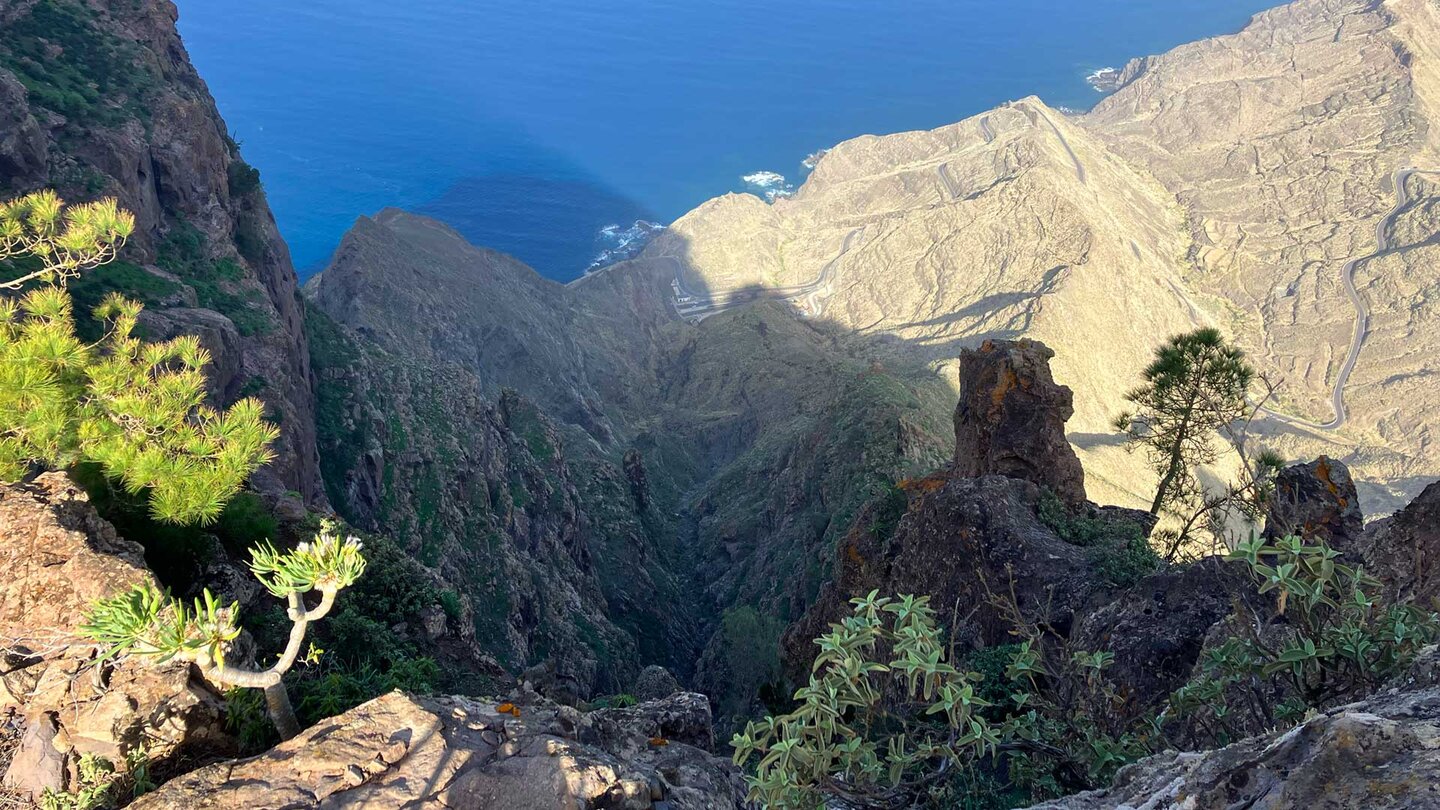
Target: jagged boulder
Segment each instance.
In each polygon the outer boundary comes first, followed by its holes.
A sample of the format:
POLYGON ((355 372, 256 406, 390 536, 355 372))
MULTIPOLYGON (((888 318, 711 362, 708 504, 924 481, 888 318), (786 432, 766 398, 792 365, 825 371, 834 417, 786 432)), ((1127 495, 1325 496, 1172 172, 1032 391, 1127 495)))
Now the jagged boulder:
POLYGON ((1367 566, 1385 585, 1387 593, 1395 600, 1411 600, 1432 610, 1440 609, 1440 481, 1429 485, 1413 502, 1390 518, 1368 527, 1361 541, 1361 554, 1367 566))
POLYGON ((1120 688, 1126 703, 1122 710, 1138 714, 1155 709, 1189 679, 1213 629, 1231 613, 1234 595, 1242 592, 1244 582, 1223 562, 1214 558, 1206 558, 1179 568, 1153 573, 1116 597, 1104 599, 1078 622, 1073 638, 1075 649, 1112 652, 1116 657, 1107 674, 1120 688))
POLYGON ((1322 455, 1312 462, 1291 465, 1279 471, 1275 484, 1275 491, 1268 508, 1263 535, 1271 538, 1294 534, 1323 540, 1341 552, 1356 550, 1364 526, 1355 485, 1346 466, 1342 463, 1322 455))
POLYGON ((1332 710, 1289 730, 1250 738, 1217 750, 1202 752, 1164 752, 1121 769, 1111 787, 1036 805, 1032 810, 1133 810, 1140 808, 1199 810, 1229 810, 1240 807, 1273 810, 1317 810, 1321 808, 1386 808, 1390 810, 1429 810, 1440 806, 1440 688, 1393 691, 1332 710))
POLYGON ((137 810, 185 807, 194 810, 260 810, 309 807, 505 808, 509 810, 572 810, 579 808, 698 810, 729 810, 742 807, 744 789, 738 771, 726 761, 686 742, 701 723, 708 737, 709 712, 705 697, 688 693, 626 709, 584 714, 531 696, 513 699, 519 715, 499 712, 503 704, 460 697, 415 698, 396 691, 318 724, 257 758, 214 764, 173 780, 130 805, 137 810))
POLYGON ((645 701, 662 699, 681 691, 681 686, 672 673, 664 667, 657 665, 651 665, 642 670, 634 688, 634 696, 641 701, 645 701))
POLYGON ((95 649, 75 634, 91 601, 112 596, 141 581, 154 581, 144 563, 141 546, 117 537, 112 525, 99 518, 83 492, 61 473, 46 473, 29 484, 0 487, 0 569, 7 573, 0 581, 0 700, 22 714, 26 730, 5 783, 22 791, 37 791, 63 782, 67 756, 92 752, 117 761, 136 745, 143 745, 151 758, 167 757, 183 751, 229 747, 221 698, 204 683, 192 679, 189 665, 153 666, 143 662, 97 663, 95 649))
POLYGON ((978 349, 966 349, 959 358, 960 399, 954 414, 956 441, 954 471, 957 476, 972 477, 993 474, 1026 480, 1049 488, 1071 505, 1085 503, 1084 473, 1079 460, 1066 438, 1064 428, 1073 411, 1071 389, 1054 382, 1048 363, 1055 353, 1040 342, 1024 339, 1015 341, 986 340, 978 349))

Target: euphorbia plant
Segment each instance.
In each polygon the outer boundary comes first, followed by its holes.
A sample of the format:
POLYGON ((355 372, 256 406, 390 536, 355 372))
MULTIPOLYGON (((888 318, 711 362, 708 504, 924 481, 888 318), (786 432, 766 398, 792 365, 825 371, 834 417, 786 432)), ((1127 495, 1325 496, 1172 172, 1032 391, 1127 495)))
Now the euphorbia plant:
POLYGON ((263 689, 268 712, 282 738, 288 739, 299 733, 299 725, 282 679, 299 657, 309 624, 328 615, 339 591, 353 584, 366 568, 361 543, 355 536, 342 538, 336 524, 326 521, 312 542, 300 543, 293 551, 281 552, 268 542, 250 550, 252 572, 271 594, 287 601, 287 616, 293 622, 287 643, 273 665, 263 669, 240 668, 225 660, 229 647, 241 630, 235 624, 236 605, 223 605, 207 590, 191 606, 146 582, 114 598, 96 601, 81 629, 90 638, 107 649, 106 656, 147 656, 162 662, 177 659, 193 663, 207 680, 220 686, 263 689), (319 602, 307 607, 304 596, 318 590, 319 602))

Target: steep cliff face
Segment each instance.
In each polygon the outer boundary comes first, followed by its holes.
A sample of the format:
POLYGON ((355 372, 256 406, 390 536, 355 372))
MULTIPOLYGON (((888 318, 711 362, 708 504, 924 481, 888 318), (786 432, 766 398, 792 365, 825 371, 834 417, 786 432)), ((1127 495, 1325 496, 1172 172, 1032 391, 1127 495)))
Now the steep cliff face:
MULTIPOLYGON (((576 589, 587 616, 608 616, 646 660, 662 660, 688 675, 702 645, 712 661, 731 656, 712 632, 722 612, 746 605, 787 617, 803 611, 821 587, 832 546, 857 510, 897 478, 933 466, 950 454, 943 413, 951 404, 947 385, 924 366, 885 367, 868 346, 823 323, 802 321, 780 304, 760 304, 691 324, 675 315, 668 276, 643 263, 621 264, 566 286, 550 283, 509 257, 473 247, 444 225, 397 211, 358 221, 331 265, 306 288, 313 303, 346 332, 418 367, 461 371, 472 389, 445 402, 491 401, 521 403, 544 413, 575 498, 558 504, 575 516, 567 526, 591 567, 579 577, 597 587, 576 589)), ((321 381, 321 444, 332 498, 342 510, 356 505, 337 485, 372 493, 377 471, 334 451, 327 399, 335 393, 326 363, 316 359, 321 381)), ((464 411, 449 406, 423 415, 425 435, 464 435, 494 444, 464 411)), ((384 444, 380 415, 395 411, 390 398, 407 386, 386 383, 356 386, 379 403, 376 419, 353 430, 356 440, 384 444)), ((408 538, 432 529, 393 512, 370 510, 371 523, 408 538)), ((434 481, 441 502, 466 501, 464 475, 442 474, 434 481)), ((414 476, 396 475, 390 491, 417 488, 414 476)), ((529 646, 516 659, 538 659, 543 648, 529 646)), ((475 473, 493 479, 501 470, 475 473)))
POLYGON ((634 493, 633 480, 616 464, 570 447, 552 422, 534 403, 507 389, 494 400, 483 395, 481 382, 463 365, 384 350, 315 310, 309 319, 314 366, 320 380, 318 406, 320 450, 331 503, 349 522, 397 538, 423 564, 440 571, 468 603, 476 642, 513 671, 547 661, 549 682, 566 694, 581 697, 627 690, 644 662, 660 662, 684 673, 695 657, 694 615, 667 549, 656 542, 657 516, 634 493))
POLYGON ((0 197, 52 186, 71 202, 112 195, 137 216, 136 232, 120 261, 74 286, 78 304, 93 305, 106 290, 119 289, 147 303, 146 330, 154 337, 196 333, 216 357, 209 380, 215 397, 221 402, 252 394, 264 398, 282 429, 277 460, 255 476, 254 485, 273 494, 292 490, 311 500, 323 498, 315 449, 309 359, 295 274, 254 170, 243 162, 205 86, 190 63, 175 28, 177 9, 167 0, 86 3, 79 0, 0 0, 0 197))

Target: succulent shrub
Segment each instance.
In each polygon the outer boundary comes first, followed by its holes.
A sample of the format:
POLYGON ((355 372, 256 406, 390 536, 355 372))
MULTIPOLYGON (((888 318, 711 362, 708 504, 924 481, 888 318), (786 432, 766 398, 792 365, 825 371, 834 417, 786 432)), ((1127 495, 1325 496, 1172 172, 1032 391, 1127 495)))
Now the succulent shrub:
POLYGON ((94 602, 81 629, 86 636, 106 649, 106 656, 144 656, 159 662, 178 660, 192 662, 206 679, 218 686, 263 689, 269 714, 282 738, 288 739, 299 732, 299 725, 282 679, 300 656, 308 625, 328 615, 340 591, 356 582, 367 565, 358 538, 340 536, 337 525, 327 521, 312 541, 300 544, 292 551, 280 552, 267 542, 251 550, 251 571, 271 594, 286 601, 291 627, 286 646, 271 666, 256 670, 239 667, 226 659, 230 645, 239 634, 235 605, 223 605, 207 590, 189 605, 146 582, 118 596, 94 602), (306 605, 304 596, 317 590, 320 598, 314 608, 306 605))

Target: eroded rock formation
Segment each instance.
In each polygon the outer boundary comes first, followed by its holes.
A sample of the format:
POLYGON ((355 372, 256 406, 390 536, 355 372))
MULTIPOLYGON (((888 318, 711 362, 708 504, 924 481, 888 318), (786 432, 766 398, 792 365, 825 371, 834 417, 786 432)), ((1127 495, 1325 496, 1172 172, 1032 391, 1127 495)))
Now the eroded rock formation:
POLYGON ((1024 339, 1016 341, 986 341, 978 348, 961 351, 959 362, 960 398, 954 416, 956 446, 953 472, 963 478, 991 474, 1030 481, 1051 490, 1072 506, 1085 503, 1084 474, 1081 464, 1065 436, 1065 423, 1073 414, 1071 390, 1054 382, 1048 363, 1055 353, 1042 343, 1024 339))
POLYGON ((1037 805, 1030 810, 1133 810, 1137 808, 1184 808, 1188 810, 1230 810, 1237 807, 1262 807, 1268 810, 1314 810, 1318 808, 1385 808, 1389 810, 1427 810, 1440 804, 1440 688, 1386 693, 1358 703, 1331 710, 1288 730, 1254 737, 1214 751, 1159 754, 1123 768, 1110 788, 1037 805))
POLYGON ((1277 538, 1289 534, 1322 540, 1335 549, 1343 551, 1355 551, 1362 532, 1363 518, 1355 485, 1344 463, 1320 455, 1315 461, 1288 466, 1278 473, 1265 520, 1264 537, 1277 538))

